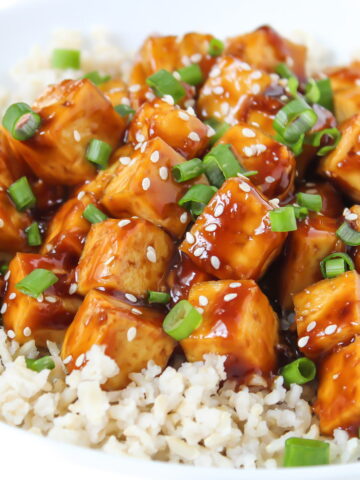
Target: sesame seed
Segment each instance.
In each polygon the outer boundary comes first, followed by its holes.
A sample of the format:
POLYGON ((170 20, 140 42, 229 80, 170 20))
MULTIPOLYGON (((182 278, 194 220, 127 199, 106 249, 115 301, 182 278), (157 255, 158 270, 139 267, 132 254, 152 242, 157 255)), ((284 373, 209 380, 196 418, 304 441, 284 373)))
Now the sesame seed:
POLYGON ((131 163, 131 158, 129 157, 123 156, 125 157, 120 157, 119 160, 120 163, 125 166, 129 165, 130 161, 131 163))
POLYGON ((195 257, 198 257, 202 255, 202 254, 205 250, 205 248, 203 247, 199 247, 195 249, 193 253, 195 257))
POLYGON ((147 177, 145 177, 142 181, 142 187, 144 191, 146 191, 150 188, 151 182, 149 178, 147 177))
POLYGON ((80 142, 81 138, 81 137, 80 133, 76 130, 74 130, 73 133, 74 139, 76 142, 80 142))
POLYGON ((198 133, 194 132, 190 132, 187 137, 193 141, 197 141, 196 142, 200 141, 200 135, 199 137, 198 133))
POLYGON ((254 94, 258 94, 260 92, 261 88, 259 84, 254 84, 253 86, 252 84, 251 91, 254 94))
POLYGON ((265 182, 267 183, 271 183, 275 182, 275 178, 271 176, 267 176, 266 178, 265 176, 265 182))
POLYGON ((217 87, 213 88, 213 92, 216 94, 220 94, 224 93, 224 88, 221 86, 215 86, 217 87))
POLYGON ((23 335, 26 337, 29 337, 30 336, 32 332, 30 328, 29 327, 25 327, 23 331, 23 335))
POLYGON ((149 101, 153 101, 156 97, 154 93, 150 91, 149 91, 145 93, 145 98, 149 101))
POLYGON ((186 110, 188 114, 192 116, 196 116, 195 111, 193 108, 194 107, 188 106, 186 110))
POLYGON ((243 153, 248 157, 250 157, 254 155, 255 153, 253 147, 254 146, 246 146, 244 147, 243 148, 243 153))
POLYGON ((190 117, 189 116, 186 112, 182 111, 179 111, 178 114, 178 116, 182 119, 186 121, 189 120, 190 117))
POLYGON ((131 223, 131 220, 127 219, 122 219, 124 220, 120 220, 118 223, 118 226, 121 227, 123 227, 131 223))
POLYGON ((147 142, 143 142, 145 143, 142 143, 140 150, 141 153, 145 153, 144 152, 147 146, 147 142))
POLYGON ((190 232, 186 232, 186 240, 189 244, 193 244, 195 242, 195 238, 190 232))
POLYGON ((131 311, 133 314, 138 315, 142 315, 142 311, 136 308, 132 308, 131 311))
POLYGON ((12 300, 16 298, 16 292, 15 294, 14 292, 10 294, 8 298, 10 299, 8 300, 12 300))
POLYGON ((215 136, 216 131, 210 126, 208 124, 207 129, 207 137, 209 138, 213 136, 214 134, 215 136))
POLYGON ((7 331, 7 335, 10 339, 14 339, 16 335, 14 331, 10 329, 10 330, 7 331))
POLYGON ((190 58, 190 59, 193 63, 197 63, 201 61, 202 57, 202 55, 200 53, 197 53, 193 54, 190 58))
POLYGON ((201 314, 205 313, 204 312, 204 309, 201 307, 196 307, 196 310, 201 314))
POLYGON ((211 256, 210 261, 211 264, 214 269, 218 270, 220 267, 220 261, 218 257, 216 256, 211 256))
POLYGON ((280 203, 280 200, 278 198, 274 198, 269 200, 269 204, 274 208, 278 208, 280 203))
POLYGON ((145 141, 145 137, 141 132, 137 132, 135 136, 137 142, 140 143, 141 143, 145 141))
POLYGON ((37 302, 42 303, 44 298, 43 295, 44 294, 41 294, 36 298, 37 302))
POLYGON ((252 138, 256 136, 256 135, 254 131, 248 128, 244 128, 242 129, 242 133, 245 137, 252 138))
POLYGON ((243 182, 239 184, 239 188, 243 191, 247 193, 251 191, 251 188, 249 184, 243 182))
POLYGON ((179 81, 181 80, 181 76, 180 76, 179 72, 175 71, 173 73, 174 78, 179 81))
POLYGON ((208 305, 208 298, 206 296, 200 295, 199 298, 199 303, 201 306, 205 306, 208 305))
POLYGON ((85 358, 85 354, 83 353, 81 354, 80 354, 77 358, 75 362, 75 366, 78 367, 80 367, 84 362, 85 358))
POLYGON ((298 344, 298 345, 300 348, 305 347, 308 342, 310 337, 309 336, 305 336, 300 338, 299 337, 298 344))
POLYGON ((232 288, 237 288, 241 286, 241 283, 239 282, 233 282, 229 284, 229 287, 232 288))
POLYGON ((160 157, 159 151, 155 150, 156 151, 153 151, 150 157, 151 162, 153 163, 157 163, 159 161, 160 157))
POLYGON ((134 84, 135 85, 131 85, 129 88, 129 91, 132 92, 136 92, 140 90, 141 86, 138 84, 134 84))
MULTIPOLYGON (((230 106, 228 102, 222 102, 222 104, 220 106, 221 113, 224 115, 226 115, 228 114, 230 110, 230 106)), ((214 115, 216 116, 215 113, 214 115)), ((220 116, 219 114, 218 116, 220 116)))
POLYGON ((335 381, 340 375, 338 372, 336 375, 335 373, 332 377, 335 381))
POLYGON ((0 313, 3 314, 7 311, 7 304, 8 303, 4 302, 1 308, 0 313))
POLYGON ((149 246, 147 248, 146 255, 148 260, 152 263, 156 263, 157 259, 156 252, 154 248, 155 247, 149 246))
POLYGON ((106 266, 112 263, 115 258, 115 256, 112 256, 108 258, 104 263, 105 266, 106 264, 106 266))
POLYGON ((255 150, 257 155, 261 153, 262 153, 267 150, 267 149, 266 145, 262 144, 258 144, 254 145, 255 150))
POLYGON ((166 181, 168 178, 168 168, 164 166, 163 166, 161 167, 160 167, 159 171, 159 175, 162 180, 166 181))
POLYGON ((205 227, 205 231, 209 232, 213 232, 217 229, 217 225, 215 224, 210 224, 205 227))
POLYGON ((180 218, 180 222, 184 224, 188 221, 188 216, 187 212, 185 212, 181 214, 180 218))
POLYGON ((63 361, 63 365, 64 363, 65 365, 71 362, 72 360, 72 355, 68 355, 63 361))
POLYGON ((133 302, 133 303, 137 302, 137 297, 129 293, 125 293, 125 298, 129 301, 133 302))
POLYGON ((262 72, 258 70, 257 70, 253 72, 252 72, 249 77, 252 79, 258 79, 262 77, 262 72))
POLYGON ((85 192, 84 191, 80 191, 77 196, 77 199, 80 200, 85 196, 85 192))
POLYGON ((136 327, 130 327, 127 332, 127 338, 128 342, 130 342, 134 340, 137 334, 137 330, 136 327))
POLYGON ((76 290, 77 292, 78 287, 77 283, 71 283, 69 289, 69 294, 71 295, 75 294, 76 290))
POLYGON ((228 294, 224 296, 224 301, 227 302, 228 302, 236 298, 237 296, 237 294, 235 293, 231 293, 233 294, 228 294))
POLYGON ((50 303, 55 303, 57 302, 57 298, 53 296, 45 296, 45 300, 50 303))
POLYGON ((4 278, 5 282, 6 281, 10 278, 11 272, 12 271, 8 270, 5 275, 4 278))
POLYGON ((175 101, 174 103, 174 98, 170 95, 167 94, 162 97, 163 101, 164 101, 170 105, 174 105, 175 101))
POLYGON ((333 324, 328 326, 327 326, 324 331, 324 332, 326 335, 330 335, 334 333, 337 329, 337 325, 333 324))
POLYGON ((218 66, 214 66, 210 72, 209 76, 210 78, 214 78, 220 75, 221 73, 221 71, 219 67, 218 66))
POLYGON ((215 209, 214 212, 214 216, 217 217, 221 216, 223 214, 224 210, 224 205, 222 204, 218 204, 215 209))
POLYGON ((3 219, 0 219, 0 228, 4 227, 5 223, 3 219))
POLYGON ((306 329, 307 332, 309 332, 313 330, 316 326, 316 322, 314 321, 313 321, 309 323, 306 329))
POLYGON ((352 221, 357 220, 358 216, 357 214, 351 212, 345 216, 345 219, 349 221, 352 221))

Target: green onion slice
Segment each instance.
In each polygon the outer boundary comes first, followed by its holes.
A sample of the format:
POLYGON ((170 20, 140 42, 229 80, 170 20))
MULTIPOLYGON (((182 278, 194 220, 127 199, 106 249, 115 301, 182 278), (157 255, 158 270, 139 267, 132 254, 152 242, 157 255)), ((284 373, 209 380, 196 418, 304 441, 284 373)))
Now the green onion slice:
POLYGON ((55 363, 52 357, 50 356, 46 356, 36 359, 26 359, 26 367, 37 372, 39 372, 45 369, 47 369, 51 370, 55 368, 55 363))
POLYGON ((217 190, 215 187, 207 185, 200 184, 198 185, 193 185, 178 202, 179 205, 189 210, 194 217, 200 215, 205 207, 209 202, 217 190))
POLYGON ((275 71, 280 77, 288 79, 288 88, 292 96, 297 96, 297 91, 299 86, 299 82, 296 76, 295 75, 288 66, 284 63, 279 63, 275 69, 275 71))
POLYGON ((86 78, 90 80, 93 84, 98 85, 99 85, 108 81, 112 78, 111 77, 110 75, 103 75, 103 76, 97 71, 93 71, 84 75, 83 78, 86 78))
POLYGON ((19 291, 25 294, 34 298, 38 298, 46 289, 53 285, 59 280, 57 276, 52 272, 45 269, 39 268, 34 270, 20 281, 15 286, 19 291))
POLYGON ((93 224, 101 222, 107 219, 108 217, 107 215, 100 210, 93 204, 90 204, 84 209, 83 213, 83 217, 91 223, 93 224))
POLYGON ((287 439, 285 443, 284 459, 283 462, 284 467, 296 467, 320 465, 330 464, 330 447, 329 443, 323 441, 293 437, 287 439))
POLYGON ((119 104, 114 107, 115 110, 120 116, 125 117, 129 115, 133 115, 135 112, 136 111, 129 106, 125 104, 119 104))
POLYGON ((212 148, 210 152, 204 157, 203 162, 206 175, 211 185, 213 185, 219 188, 225 180, 232 177, 236 177, 239 173, 243 173, 244 171, 231 149, 231 144, 221 144, 212 148))
POLYGON ((288 84, 287 86, 290 93, 293 97, 297 97, 298 91, 299 83, 298 79, 294 76, 288 79, 288 84))
POLYGON ((11 134, 14 139, 21 141, 27 140, 33 136, 41 123, 41 119, 40 115, 33 111, 30 106, 25 103, 19 102, 8 107, 3 117, 2 124, 7 131, 11 134))
POLYGON ((5 275, 7 272, 9 268, 9 265, 8 264, 5 264, 1 265, 0 269, 0 273, 1 275, 5 275))
POLYGON ((271 230, 275 232, 286 232, 293 231, 297 230, 297 226, 295 212, 293 206, 288 205, 288 206, 278 208, 269 212, 270 221, 271 225, 271 230))
POLYGON ((150 76, 146 79, 146 83, 152 88, 155 94, 159 97, 161 97, 165 95, 169 95, 173 97, 175 103, 177 103, 184 97, 186 93, 185 89, 179 81, 175 79, 171 72, 163 69, 150 76))
POLYGON ((27 237, 27 241, 29 246, 37 246, 41 245, 42 241, 40 230, 39 231, 39 226, 37 222, 33 222, 29 227, 25 229, 25 232, 27 237))
POLYGON ((178 72, 182 81, 190 85, 195 86, 200 85, 203 81, 203 76, 202 71, 199 65, 197 64, 193 64, 179 69, 178 72))
POLYGON ((355 246, 359 246, 360 244, 360 232, 359 232, 355 230, 346 222, 345 222, 337 229, 336 234, 346 245, 355 246))
POLYGON ((203 122, 209 126, 214 129, 215 133, 211 136, 209 140, 210 146, 213 146, 226 132, 231 127, 228 123, 219 121, 213 118, 211 118, 206 120, 203 122))
POLYGON ((333 95, 332 87, 331 86, 331 82, 329 78, 325 78, 315 81, 314 79, 310 79, 305 88, 305 95, 307 100, 312 103, 316 103, 326 108, 327 110, 332 111, 334 110, 333 95))
POLYGON ((101 170, 107 168, 109 159, 112 149, 111 145, 103 141, 96 139, 92 139, 89 144, 86 151, 86 159, 92 163, 97 164, 101 170))
POLYGON ((289 148, 291 149, 295 156, 297 156, 301 154, 303 150, 303 147, 305 138, 305 134, 302 134, 297 141, 292 143, 287 141, 278 133, 275 136, 275 140, 285 145, 289 148))
POLYGON ((58 69, 80 69, 80 51, 72 49, 54 49, 52 53, 51 62, 51 67, 58 69))
POLYGON ((28 181, 25 176, 19 179, 10 186, 7 191, 12 200, 19 211, 21 211, 27 208, 33 207, 36 203, 36 197, 35 197, 28 181))
POLYGON ((328 136, 333 140, 331 145, 326 145, 319 149, 316 153, 318 156, 322 156, 326 155, 330 151, 334 150, 340 141, 341 137, 341 132, 336 128, 327 128, 329 129, 324 129, 314 134, 311 139, 311 143, 313 146, 320 147, 323 136, 328 136))
POLYGON ((295 383, 301 385, 311 381, 315 378, 316 372, 316 366, 314 362, 306 357, 302 357, 284 366, 280 371, 281 375, 283 376, 284 380, 287 384, 295 383))
POLYGON ((317 115, 313 109, 301 98, 298 98, 291 101, 282 108, 276 115, 273 122, 273 126, 277 133, 288 143, 293 144, 297 142, 301 136, 310 130, 317 122, 317 115))
POLYGON ((170 296, 168 293, 155 291, 149 291, 148 294, 148 302, 150 303, 167 304, 170 300, 170 296))
POLYGON ((296 194, 296 202, 302 207, 306 207, 307 209, 311 211, 320 212, 322 208, 322 198, 320 195, 316 194, 311 194, 300 192, 296 194))
POLYGON ((218 56, 222 54, 225 47, 224 42, 219 39, 215 38, 212 38, 209 43, 209 45, 208 54, 213 57, 214 57, 218 56))
POLYGON ((295 217, 300 220, 302 220, 306 218, 309 214, 309 211, 307 207, 294 206, 295 217))
POLYGON ((166 316, 163 322, 163 328, 166 333, 177 341, 180 341, 190 336, 192 332, 198 328, 202 321, 202 315, 186 300, 180 300, 166 316))
POLYGON ((194 158, 183 163, 176 165, 172 168, 172 174, 175 181, 179 183, 184 182, 199 177, 204 171, 204 166, 202 161, 198 158, 194 158))
POLYGON ((354 262, 348 254, 340 252, 334 252, 323 259, 320 263, 320 269, 322 274, 324 278, 333 278, 343 273, 347 270, 354 270, 355 268, 354 262))

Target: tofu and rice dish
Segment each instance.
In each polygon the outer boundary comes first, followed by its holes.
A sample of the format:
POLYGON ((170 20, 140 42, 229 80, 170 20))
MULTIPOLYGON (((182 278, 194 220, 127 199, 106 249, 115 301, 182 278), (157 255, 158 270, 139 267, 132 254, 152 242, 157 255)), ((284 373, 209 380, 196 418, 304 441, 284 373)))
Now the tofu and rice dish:
POLYGON ((85 70, 80 49, 54 48, 48 58, 49 67, 63 79, 48 86, 35 100, 25 98, 5 106, 0 133, 0 260, 1 306, 0 351, 0 420, 34 433, 115 454, 204 466, 243 468, 273 468, 353 462, 360 458, 360 87, 360 62, 323 69, 310 76, 306 69, 308 50, 267 26, 224 40, 205 33, 147 37, 133 60, 127 76, 102 69, 85 70))

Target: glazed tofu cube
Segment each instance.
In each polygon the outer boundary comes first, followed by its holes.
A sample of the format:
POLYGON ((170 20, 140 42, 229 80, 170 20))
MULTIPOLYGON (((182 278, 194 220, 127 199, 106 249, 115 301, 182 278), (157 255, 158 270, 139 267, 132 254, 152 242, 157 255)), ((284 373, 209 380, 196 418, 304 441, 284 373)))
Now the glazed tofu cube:
POLYGON ((235 177, 227 180, 212 198, 192 227, 180 247, 200 269, 220 279, 234 278, 238 279, 245 278, 259 279, 279 253, 288 233, 272 232, 268 213, 273 208, 253 185, 244 177, 235 177))
POLYGON ((194 115, 193 116, 177 106, 171 105, 164 101, 158 99, 148 103, 144 103, 134 116, 129 128, 128 141, 137 144, 148 140, 155 137, 159 137, 176 151, 188 159, 201 156, 208 144, 208 136, 209 128, 204 124, 194 115))
POLYGON ((157 137, 151 140, 138 149, 133 157, 133 161, 112 180, 106 188, 101 202, 113 217, 121 217, 126 213, 144 218, 164 228, 174 235, 180 237, 184 232, 191 218, 182 207, 178 206, 178 202, 192 185, 196 183, 208 183, 203 175, 192 182, 176 183, 172 176, 172 167, 185 161, 183 157, 174 150, 161 139, 157 137))
POLYGON ((321 433, 325 435, 331 435, 336 428, 346 429, 351 436, 358 437, 358 430, 360 422, 360 336, 355 336, 354 341, 330 354, 321 362, 319 370, 319 385, 317 395, 317 400, 314 406, 315 412, 319 416, 321 433))
POLYGON ((2 308, 4 327, 8 332, 8 336, 21 344, 31 339, 35 339, 37 346, 46 347, 47 340, 61 343, 64 337, 65 332, 81 303, 81 299, 76 295, 71 295, 71 277, 58 259, 35 254, 17 253, 15 257, 10 261, 4 300, 2 308), (16 288, 16 284, 38 267, 52 271, 59 279, 53 286, 49 288, 37 299, 23 293, 16 288))
POLYGON ((293 189, 295 173, 295 160, 294 156, 288 148, 274 140, 271 136, 264 134, 261 129, 241 122, 239 124, 230 128, 221 138, 218 143, 231 145, 231 149, 242 166, 248 171, 255 170, 259 173, 251 177, 251 181, 259 190, 262 194, 268 198, 285 198, 293 189))
POLYGON ((292 42, 279 35, 275 30, 268 26, 263 26, 250 33, 231 38, 227 42, 226 53, 240 58, 252 66, 266 71, 273 72, 278 64, 285 62, 297 76, 304 79, 306 75, 305 73, 306 47, 292 42))
POLYGON ((77 268, 78 292, 84 295, 93 288, 100 287, 113 290, 118 290, 136 295, 145 295, 148 290, 161 290, 164 285, 164 277, 173 253, 173 242, 169 235, 159 228, 145 220, 137 218, 130 218, 120 220, 110 219, 93 225, 86 239, 85 245, 77 268))
POLYGON ((119 79, 111 79, 108 81, 100 84, 98 87, 103 93, 104 95, 111 103, 114 107, 120 104, 130 105, 130 100, 128 94, 127 86, 123 80, 119 79))
POLYGON ((3 127, 0 127, 0 186, 4 189, 8 188, 11 184, 19 178, 23 176, 28 176, 29 172, 29 168, 27 166, 12 150, 3 127))
POLYGON ((25 229, 31 224, 31 216, 25 212, 19 212, 15 207, 4 190, 0 190, 0 251, 4 252, 13 253, 20 250, 28 250, 29 248, 26 239, 25 229))
POLYGON ((320 165, 320 173, 325 176, 329 177, 346 195, 351 197, 354 201, 360 201, 360 171, 359 167, 360 135, 360 114, 357 114, 339 126, 342 135, 341 140, 335 149, 328 155, 323 158, 320 165))
POLYGON ((320 215, 314 213, 303 221, 299 222, 297 230, 289 233, 284 252, 284 258, 280 268, 280 275, 279 294, 281 307, 285 311, 291 310, 293 306, 292 296, 314 283, 319 281, 323 278, 320 269, 320 261, 331 253, 338 251, 344 251, 345 247, 342 241, 337 237, 336 231, 340 223, 335 219, 320 215))
POLYGON ((118 298, 93 289, 87 295, 67 333, 63 344, 61 353, 69 371, 82 366, 86 360, 86 354, 94 344, 105 346, 105 353, 116 361, 120 369, 119 374, 108 380, 104 387, 109 390, 124 388, 130 381, 128 377, 130 373, 142 371, 150 360, 159 366, 165 367, 171 354, 176 346, 174 340, 163 332, 162 325, 164 314, 155 309, 131 305, 118 298))
POLYGON ((42 122, 35 135, 27 141, 19 141, 14 139, 8 134, 9 140, 13 149, 30 167, 38 177, 51 184, 75 185, 95 176, 96 172, 95 166, 86 159, 86 150, 90 141, 95 138, 106 142, 114 149, 121 139, 125 128, 125 120, 113 108, 110 102, 93 83, 86 79, 80 80, 66 80, 56 85, 49 87, 43 95, 35 103, 33 109, 41 116, 42 122))
POLYGON ((268 135, 275 137, 276 133, 273 127, 274 120, 276 115, 284 106, 284 99, 287 93, 284 87, 277 83, 274 83, 263 93, 258 94, 251 97, 246 101, 242 108, 241 116, 239 119, 250 125, 255 126, 259 128, 268 135), (271 95, 271 89, 273 92, 271 95))
POLYGON ((180 342, 188 361, 201 361, 204 354, 213 353, 227 356, 226 366, 229 377, 235 377, 245 380, 250 373, 267 374, 276 367, 276 356, 275 349, 278 338, 278 320, 267 299, 253 280, 243 280, 239 283, 229 280, 199 283, 193 286, 189 294, 189 302, 196 307, 201 309, 203 318, 201 325, 187 338, 180 342))
POLYGON ((355 61, 348 66, 333 69, 328 72, 333 91, 336 117, 339 122, 346 120, 356 114, 360 111, 360 61, 355 61))
POLYGON ((248 64, 232 56, 220 56, 210 72, 209 76, 200 91, 198 102, 198 110, 202 118, 214 118, 218 120, 224 121, 232 125, 236 124, 238 120, 241 120, 245 110, 247 102, 252 96, 263 92, 271 85, 271 78, 269 74, 257 70, 253 70, 248 64))
POLYGON ((355 335, 360 333, 360 278, 356 271, 349 271, 335 278, 325 279, 308 287, 294 296, 294 300, 298 338, 298 345, 301 351, 309 358, 316 359, 332 350, 339 343, 346 342, 355 335))

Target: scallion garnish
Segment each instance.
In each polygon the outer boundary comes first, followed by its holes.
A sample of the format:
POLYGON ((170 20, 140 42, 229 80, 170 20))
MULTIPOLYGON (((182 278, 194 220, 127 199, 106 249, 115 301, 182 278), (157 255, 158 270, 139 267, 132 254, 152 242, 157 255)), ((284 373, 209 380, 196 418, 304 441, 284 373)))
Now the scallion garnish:
POLYGON ((195 217, 201 214, 204 208, 208 203, 216 192, 217 190, 215 187, 207 185, 200 184, 198 185, 193 185, 185 194, 179 201, 178 204, 183 207, 190 211, 194 217, 195 217))
POLYGON ((214 57, 218 56, 222 54, 225 47, 224 42, 219 39, 215 38, 212 38, 209 43, 209 45, 208 54, 213 57, 214 57))
POLYGON ((46 356, 36 359, 31 359, 27 358, 26 361, 26 367, 34 371, 39 372, 45 369, 51 370, 55 368, 55 363, 52 357, 50 356, 46 356))
POLYGON ((5 275, 7 272, 9 268, 9 265, 8 264, 5 264, 1 265, 0 269, 0 273, 1 275, 5 275))
POLYGON ((80 69, 80 51, 72 49, 54 49, 52 53, 51 62, 51 67, 58 69, 80 69))
POLYGON ((195 86, 200 85, 203 81, 203 76, 202 71, 198 64, 193 64, 179 69, 178 72, 182 81, 190 85, 195 86))
POLYGON ((83 213, 83 217, 91 223, 93 224, 101 222, 107 219, 108 217, 107 215, 100 210, 93 204, 89 204, 84 210, 83 213))
POLYGON ((133 115, 135 112, 136 111, 129 106, 125 104, 119 104, 114 107, 115 110, 120 116, 125 117, 131 115, 133 115))
POLYGON ((211 151, 204 157, 203 161, 205 172, 210 184, 219 188, 225 180, 232 177, 236 177, 238 173, 242 173, 244 169, 240 165, 237 159, 233 153, 230 144, 219 144, 211 149, 211 151))
POLYGON ((146 83, 152 88, 154 92, 158 97, 162 97, 165 95, 169 95, 173 98, 175 103, 177 103, 184 97, 186 93, 185 89, 179 81, 175 79, 171 72, 163 69, 150 76, 146 79, 146 83))
POLYGON ((305 94, 306 98, 309 102, 318 104, 330 111, 333 111, 334 106, 333 103, 333 94, 330 79, 328 78, 324 78, 319 80, 310 79, 305 88, 305 94))
POLYGON ((19 211, 21 211, 27 208, 33 207, 36 203, 36 197, 35 197, 28 181, 25 176, 19 179, 10 186, 7 191, 12 200, 19 211))
POLYGON ((53 285, 59 280, 57 276, 52 272, 45 269, 39 268, 34 270, 20 281, 15 286, 19 291, 25 294, 34 298, 38 298, 46 289, 53 285))
POLYGON ((208 125, 215 131, 214 135, 211 136, 209 140, 210 146, 213 146, 226 132, 231 127, 228 123, 219 121, 213 118, 211 118, 204 121, 204 123, 208 125))
POLYGON ((30 226, 25 229, 25 232, 27 237, 27 241, 29 246, 37 246, 41 245, 42 241, 41 234, 39 228, 39 226, 37 222, 33 222, 30 226))
POLYGON ((93 71, 84 75, 83 78, 86 78, 90 80, 93 84, 98 85, 99 85, 108 81, 112 78, 111 77, 110 75, 103 75, 103 76, 97 71, 93 71))
POLYGON ((279 76, 288 80, 288 89, 292 96, 297 96, 297 90, 299 86, 299 82, 296 76, 295 75, 288 66, 284 63, 279 63, 275 69, 275 71, 279 76))
POLYGON ((108 162, 112 149, 111 145, 103 141, 96 139, 92 139, 89 144, 86 151, 86 159, 92 163, 98 165, 100 169, 104 169, 108 167, 108 162))
POLYGON ((345 222, 337 229, 336 234, 346 245, 353 246, 359 246, 360 244, 360 232, 359 232, 355 230, 346 222, 345 222))
POLYGON ((3 117, 2 124, 4 127, 16 140, 23 141, 27 140, 33 136, 41 123, 41 119, 40 115, 32 110, 30 106, 23 102, 19 102, 8 107, 3 117))
POLYGON ((202 161, 198 158, 194 158, 183 163, 176 165, 172 169, 172 174, 175 181, 179 183, 188 181, 197 177, 201 175, 204 171, 204 166, 202 161))
POLYGON ((306 218, 309 214, 309 211, 307 207, 294 206, 294 210, 295 216, 297 219, 302 220, 306 218))
POLYGON ((297 230, 297 226, 295 212, 293 206, 288 205, 288 206, 278 208, 269 212, 270 221, 271 225, 271 230, 275 232, 286 232, 293 231, 297 230))
POLYGON ((148 294, 148 302, 150 303, 167 304, 170 300, 170 296, 168 293, 155 291, 149 291, 148 294))
POLYGON ((284 467, 298 467, 330 464, 330 447, 329 443, 323 441, 310 439, 292 437, 287 439, 285 442, 285 447, 283 463, 284 467))
POLYGON ((300 192, 296 194, 296 200, 297 204, 308 209, 308 210, 317 212, 321 211, 322 207, 322 198, 320 195, 316 194, 311 194, 300 192))
POLYGON ((324 278, 333 278, 344 273, 347 270, 354 270, 355 268, 354 262, 348 254, 341 252, 334 252, 323 259, 320 263, 320 269, 322 274, 324 278))
POLYGON ((332 142, 330 145, 326 145, 319 149, 316 153, 319 156, 323 156, 330 152, 330 151, 334 150, 340 141, 341 137, 341 132, 336 128, 328 128, 320 131, 314 134, 311 139, 311 145, 318 147, 322 144, 321 143, 324 136, 332 138, 332 142))
POLYGON ((166 316, 163 322, 163 328, 166 333, 177 341, 180 341, 190 336, 192 332, 198 328, 202 321, 202 315, 186 300, 180 300, 166 316))
POLYGON ((298 98, 291 101, 282 108, 276 115, 273 124, 274 128, 284 141, 292 145, 299 141, 300 138, 314 126, 317 121, 317 116, 314 110, 301 98, 298 98))
POLYGON ((287 384, 295 383, 301 385, 311 381, 315 378, 316 372, 316 366, 314 362, 306 357, 302 357, 284 366, 280 371, 281 375, 283 376, 284 380, 287 384))

